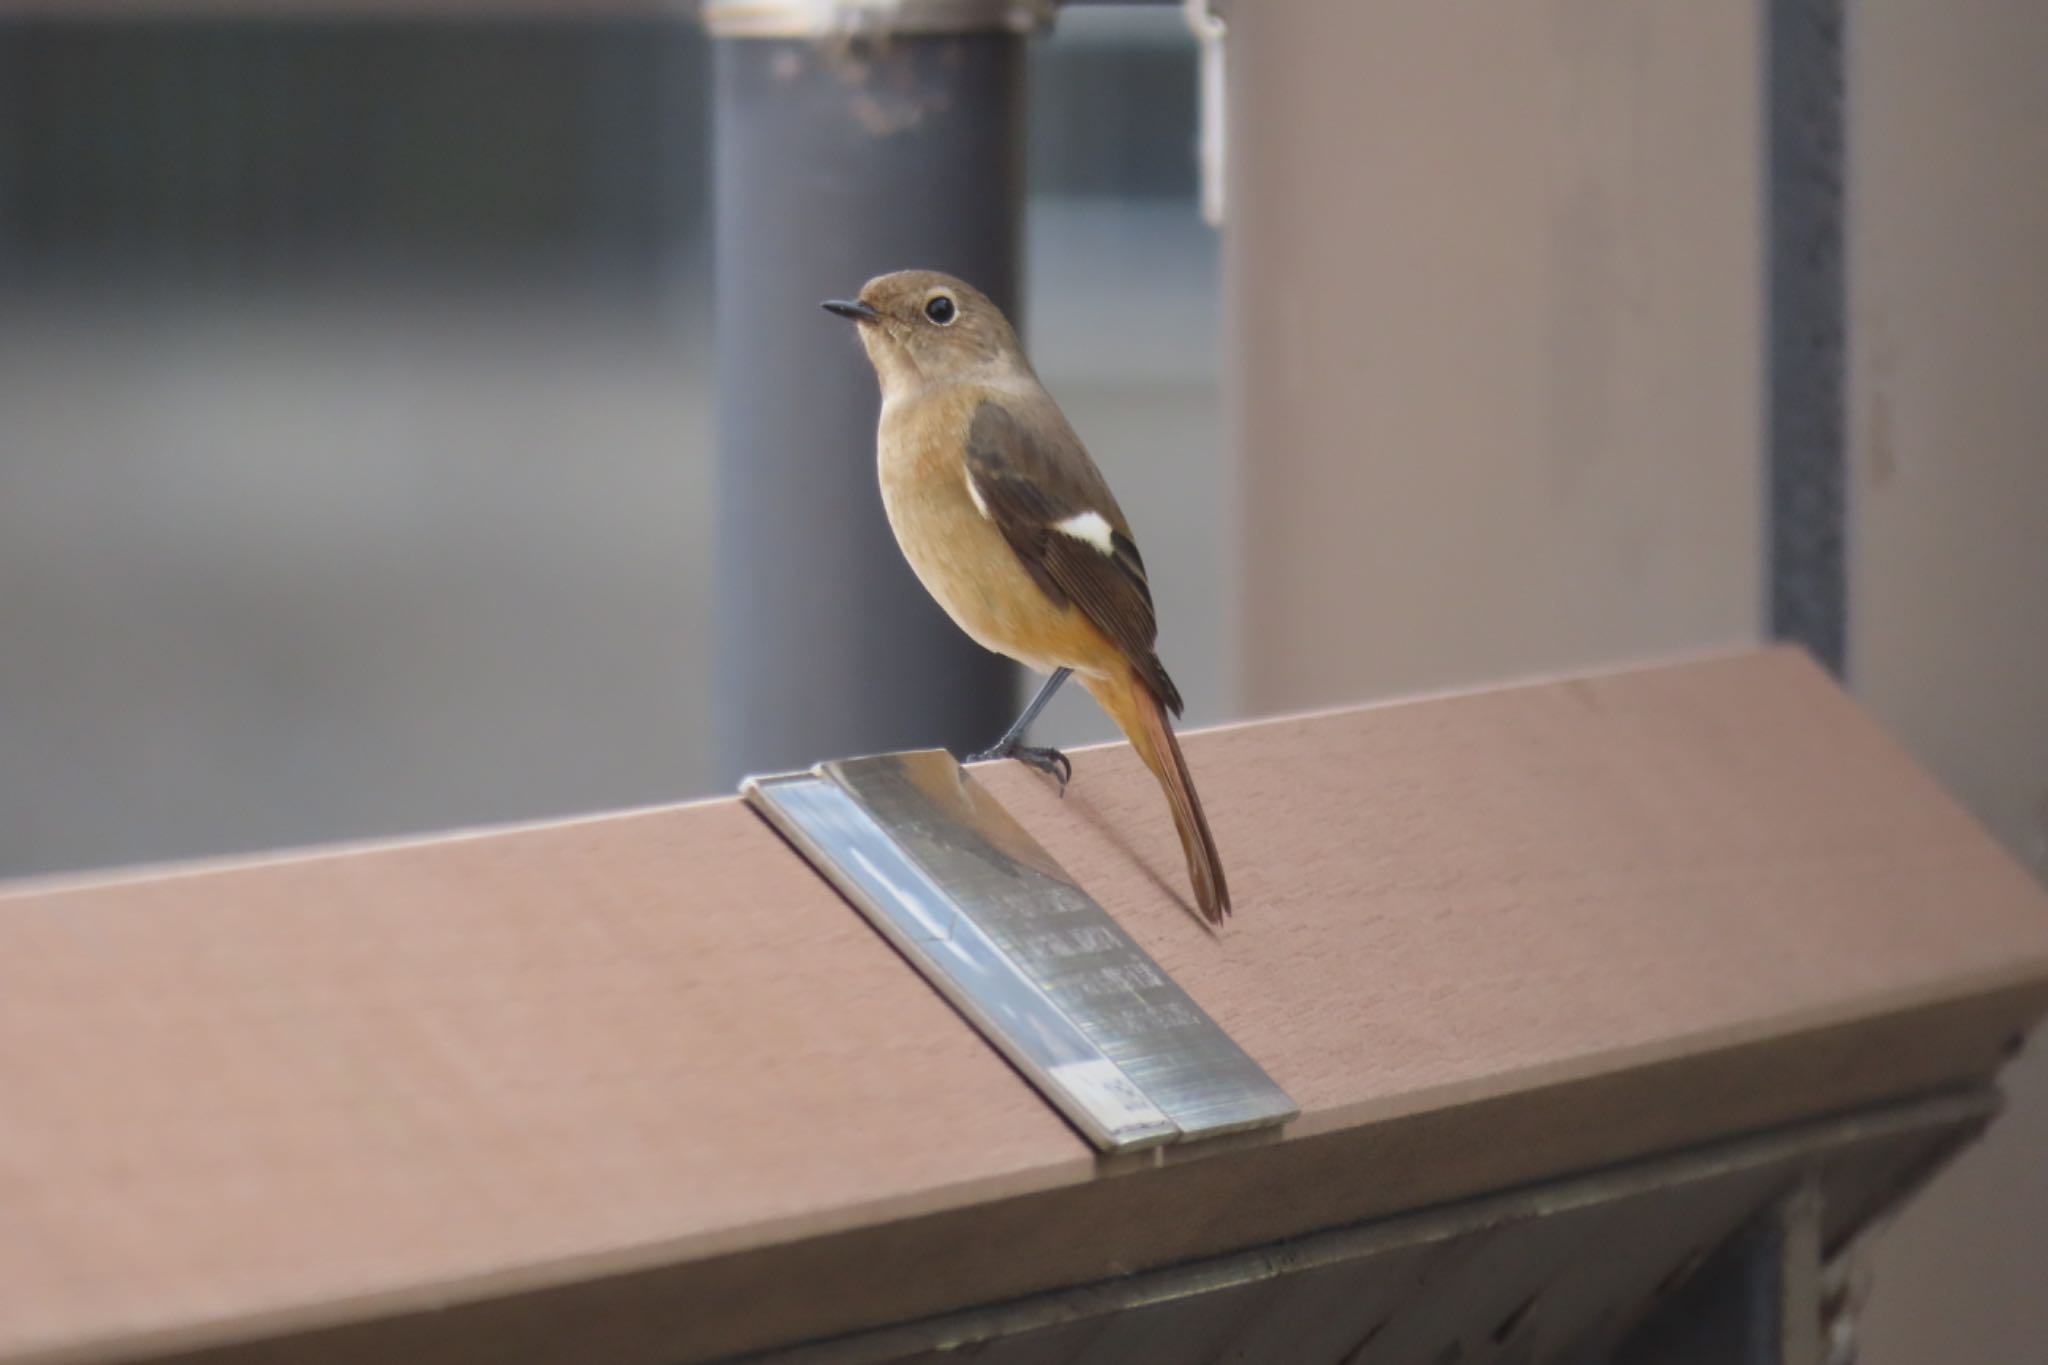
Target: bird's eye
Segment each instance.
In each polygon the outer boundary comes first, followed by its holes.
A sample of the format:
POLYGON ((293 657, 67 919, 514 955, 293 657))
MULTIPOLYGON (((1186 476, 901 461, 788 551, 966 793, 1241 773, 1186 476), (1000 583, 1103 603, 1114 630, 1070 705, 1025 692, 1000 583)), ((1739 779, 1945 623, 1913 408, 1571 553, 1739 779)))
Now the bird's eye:
POLYGON ((926 316, 934 323, 941 326, 949 325, 958 314, 953 299, 943 293, 932 297, 926 304, 924 310, 926 316))

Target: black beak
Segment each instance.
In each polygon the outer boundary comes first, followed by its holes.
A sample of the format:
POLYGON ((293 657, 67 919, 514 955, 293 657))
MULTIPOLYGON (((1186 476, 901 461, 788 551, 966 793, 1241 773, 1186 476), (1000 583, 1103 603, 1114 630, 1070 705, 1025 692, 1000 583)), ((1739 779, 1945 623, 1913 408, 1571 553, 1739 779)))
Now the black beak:
POLYGON ((834 300, 827 300, 820 305, 829 312, 860 322, 875 322, 880 320, 881 315, 873 307, 862 301, 834 300))

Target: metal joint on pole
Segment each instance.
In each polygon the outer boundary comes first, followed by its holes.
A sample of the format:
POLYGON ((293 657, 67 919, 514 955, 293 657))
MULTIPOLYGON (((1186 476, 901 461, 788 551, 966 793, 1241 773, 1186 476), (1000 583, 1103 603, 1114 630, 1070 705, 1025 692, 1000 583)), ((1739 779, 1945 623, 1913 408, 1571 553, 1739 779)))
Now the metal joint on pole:
POLYGON ((1016 318, 1023 200, 1025 36, 1051 22, 1054 0, 704 0, 702 18, 714 39, 714 323, 717 363, 717 561, 714 708, 720 781, 857 754, 941 746, 960 754, 987 746, 1005 727, 1016 698, 1014 668, 961 634, 917 584, 888 531, 875 479, 876 383, 850 328, 818 308, 890 269, 935 268, 970 280, 1016 318))
POLYGON ((701 11, 704 24, 714 38, 816 38, 845 35, 972 33, 1003 32, 1029 34, 1051 26, 1058 0, 704 0, 701 11))

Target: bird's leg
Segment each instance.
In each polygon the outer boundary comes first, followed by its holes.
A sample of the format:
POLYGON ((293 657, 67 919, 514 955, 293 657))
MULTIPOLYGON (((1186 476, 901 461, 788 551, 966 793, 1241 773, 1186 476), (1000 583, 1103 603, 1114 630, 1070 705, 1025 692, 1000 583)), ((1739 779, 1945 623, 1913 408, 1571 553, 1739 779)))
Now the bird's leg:
POLYGON ((1056 778, 1060 782, 1062 793, 1071 776, 1072 765, 1065 755, 1055 748, 1025 746, 1020 742, 1024 733, 1071 674, 1071 668, 1061 668, 1052 673, 1018 718, 990 749, 968 756, 971 762, 1013 757, 1056 778))
POLYGON ((1029 726, 1037 717, 1073 671, 1069 668, 1060 668, 1050 675, 1021 714, 992 747, 969 757, 968 761, 981 761, 1009 757, 1019 752, 1021 738, 1029 726))

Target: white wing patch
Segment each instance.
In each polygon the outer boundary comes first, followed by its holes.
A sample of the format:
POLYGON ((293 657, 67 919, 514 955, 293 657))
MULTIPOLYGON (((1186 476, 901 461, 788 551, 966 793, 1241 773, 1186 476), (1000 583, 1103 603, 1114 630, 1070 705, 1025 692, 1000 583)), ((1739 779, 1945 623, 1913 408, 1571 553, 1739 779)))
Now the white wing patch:
POLYGON ((964 470, 967 488, 972 502, 979 514, 986 520, 993 520, 990 511, 976 484, 972 468, 970 467, 964 470))
POLYGON ((1067 518, 1054 524, 1053 529, 1089 544, 1105 555, 1114 555, 1115 551, 1112 535, 1112 527, 1099 512, 1087 511, 1067 518))

